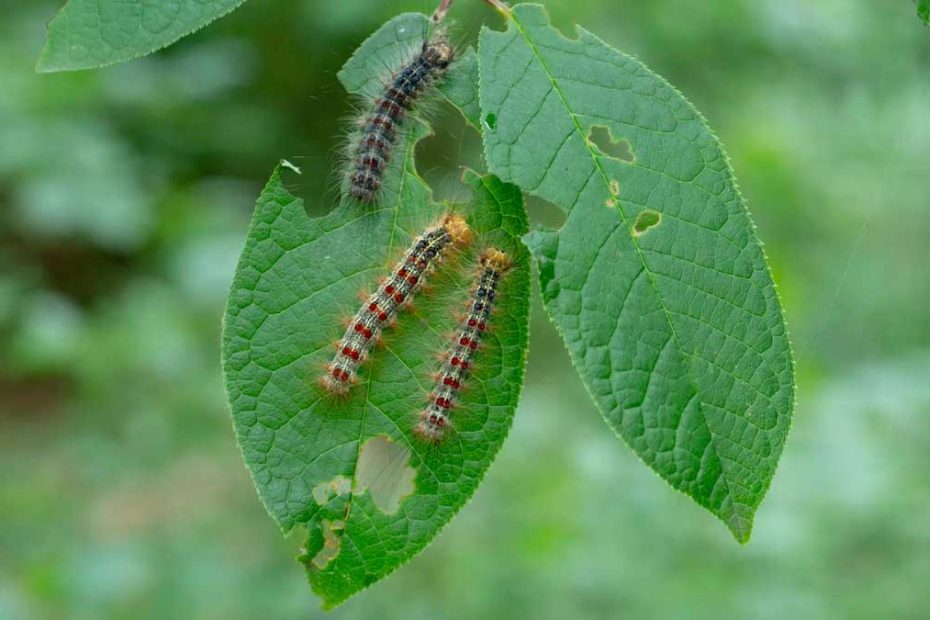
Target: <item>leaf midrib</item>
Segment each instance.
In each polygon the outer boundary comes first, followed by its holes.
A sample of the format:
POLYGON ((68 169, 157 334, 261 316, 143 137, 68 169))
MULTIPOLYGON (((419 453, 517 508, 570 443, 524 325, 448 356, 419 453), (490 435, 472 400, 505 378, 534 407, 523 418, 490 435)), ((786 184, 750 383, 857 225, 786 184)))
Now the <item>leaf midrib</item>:
MULTIPOLYGON (((698 410, 710 435, 713 449, 721 465, 722 477, 726 486, 727 495, 735 507, 737 504, 727 472, 727 464, 719 449, 717 436, 711 427, 703 410, 703 401, 692 373, 691 357, 682 344, 667 306, 644 255, 634 235, 630 233, 630 227, 628 221, 619 205, 619 196, 617 196, 617 211, 627 231, 649 281, 650 287, 654 290, 679 351, 686 359, 686 364, 688 381, 698 401, 698 410)), ((566 97, 559 86, 554 75, 540 53, 538 48, 517 16, 516 11, 511 11, 510 18, 541 67, 571 120, 577 133, 591 156, 597 171, 609 193, 612 195, 610 181, 599 160, 588 142, 584 137, 584 132, 566 97)), ((741 523, 738 527, 740 539, 748 533, 741 523)), ((734 507, 734 516, 742 522, 742 516, 736 515, 734 507)))

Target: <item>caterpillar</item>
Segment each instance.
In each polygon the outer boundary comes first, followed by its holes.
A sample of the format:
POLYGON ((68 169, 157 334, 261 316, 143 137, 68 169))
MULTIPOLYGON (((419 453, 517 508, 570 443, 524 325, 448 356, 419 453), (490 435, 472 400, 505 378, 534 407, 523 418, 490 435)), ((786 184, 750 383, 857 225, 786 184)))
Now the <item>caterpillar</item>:
POLYGON ((433 83, 447 71, 455 56, 454 50, 444 32, 440 32, 431 39, 424 41, 421 50, 414 59, 396 73, 381 95, 374 100, 372 112, 362 122, 361 136, 354 150, 353 164, 349 177, 349 194, 358 201, 368 204, 375 202, 382 183, 382 175, 391 158, 398 129, 415 102, 433 83))
POLYGON ((424 440, 433 443, 438 443, 444 439, 449 423, 449 413, 456 405, 461 388, 470 371, 472 362, 483 335, 486 331, 495 300, 500 279, 511 265, 508 255, 495 248, 488 248, 481 255, 473 293, 468 312, 460 325, 450 350, 446 353, 427 407, 422 412, 414 432, 424 440))
POLYGON ((331 393, 346 394, 356 379, 358 368, 366 359, 373 343, 377 341, 384 326, 392 322, 401 306, 410 300, 428 273, 442 258, 450 248, 463 247, 470 242, 471 232, 465 220, 457 215, 447 215, 440 225, 429 228, 417 237, 402 259, 394 267, 391 274, 372 295, 368 297, 350 321, 342 338, 337 342, 337 351, 322 380, 323 387, 331 393))

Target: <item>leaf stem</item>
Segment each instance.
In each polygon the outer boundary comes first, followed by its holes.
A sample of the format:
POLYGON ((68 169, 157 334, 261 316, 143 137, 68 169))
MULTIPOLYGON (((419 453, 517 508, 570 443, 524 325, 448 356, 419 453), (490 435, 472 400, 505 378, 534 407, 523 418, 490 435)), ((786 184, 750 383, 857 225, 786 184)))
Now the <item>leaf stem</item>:
MULTIPOLYGON (((432 20, 434 24, 439 24, 444 21, 454 1, 455 0, 441 0, 432 16, 432 20)), ((497 11, 504 19, 509 19, 511 15, 511 8, 502 0, 483 0, 489 5, 497 11)))
POLYGON ((432 21, 436 24, 439 24, 443 22, 454 0, 441 0, 434 13, 432 17, 432 21))
POLYGON ((493 8, 506 19, 509 19, 511 15, 511 10, 509 6, 502 0, 483 0, 493 8))

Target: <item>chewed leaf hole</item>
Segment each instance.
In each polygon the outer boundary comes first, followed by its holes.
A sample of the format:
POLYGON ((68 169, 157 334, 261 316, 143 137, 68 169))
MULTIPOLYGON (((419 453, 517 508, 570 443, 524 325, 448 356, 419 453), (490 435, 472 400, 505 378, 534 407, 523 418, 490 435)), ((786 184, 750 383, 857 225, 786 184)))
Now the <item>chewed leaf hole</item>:
POLYGON ((636 236, 641 236, 645 234, 650 230, 661 224, 662 217, 661 213, 650 209, 646 209, 639 213, 633 227, 633 234, 636 236))
POLYGON ((324 568, 339 555, 341 544, 341 534, 345 527, 345 522, 341 520, 323 520, 321 524, 321 530, 323 538, 323 545, 310 561, 315 568, 320 569, 324 568))
POLYGON ((366 442, 361 448, 356 468, 356 486, 353 492, 358 496, 370 490, 372 500, 377 508, 387 514, 394 514, 398 511, 401 501, 415 491, 414 480, 417 471, 409 465, 411 453, 408 448, 393 441, 386 436, 379 436, 366 442))
POLYGON ((541 225, 546 228, 557 230, 563 227, 567 217, 565 211, 560 207, 539 197, 530 194, 526 199, 526 208, 532 222, 541 225))
POLYGON ((590 143, 606 156, 629 163, 636 161, 629 143, 626 139, 616 139, 611 133, 608 127, 601 125, 592 126, 588 135, 588 139, 590 143))
POLYGON ((351 490, 352 480, 345 476, 336 476, 331 480, 322 482, 313 487, 312 492, 312 496, 315 502, 320 506, 324 506, 335 497, 348 494, 351 490))
POLYGON ((493 112, 487 114, 485 118, 485 123, 488 128, 492 131, 496 129, 497 121, 497 116, 493 112))

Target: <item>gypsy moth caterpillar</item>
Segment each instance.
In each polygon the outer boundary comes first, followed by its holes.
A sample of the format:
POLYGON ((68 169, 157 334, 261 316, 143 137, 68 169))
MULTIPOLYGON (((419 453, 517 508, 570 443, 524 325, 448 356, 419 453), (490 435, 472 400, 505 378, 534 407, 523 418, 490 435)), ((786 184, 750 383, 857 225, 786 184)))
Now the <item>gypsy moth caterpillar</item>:
POLYGON ((456 406, 462 386, 470 371, 471 366, 482 337, 486 331, 496 297, 499 281, 511 264, 507 254, 495 248, 488 248, 481 255, 475 284, 469 304, 468 312, 461 324, 450 349, 445 356, 427 407, 422 412, 414 432, 427 442, 438 443, 444 439, 449 422, 449 411, 456 406))
POLYGON ((334 394, 345 394, 355 380, 359 366, 365 361, 372 346, 377 340, 385 326, 391 323, 402 305, 410 300, 427 275, 450 249, 467 245, 471 238, 471 231, 463 218, 457 215, 446 215, 440 225, 429 228, 416 238, 401 260, 394 267, 390 275, 373 294, 368 297, 352 318, 343 336, 337 345, 337 352, 322 379, 323 387, 334 394))
POLYGON ((371 109, 362 122, 360 134, 352 155, 352 164, 348 177, 348 194, 365 205, 375 202, 382 183, 382 176, 391 158, 399 129, 416 102, 448 69, 455 57, 455 52, 444 30, 440 30, 424 41, 418 54, 409 62, 396 71, 383 90, 372 102, 371 109))

